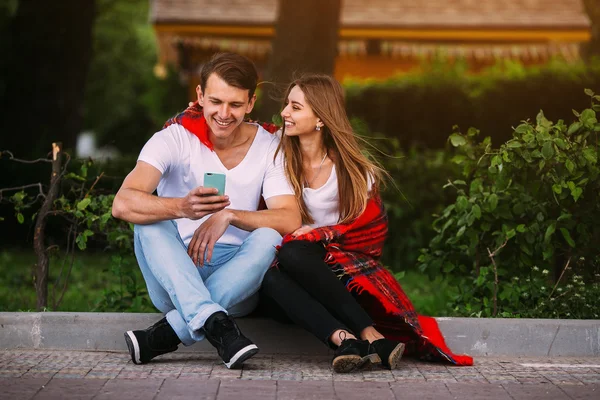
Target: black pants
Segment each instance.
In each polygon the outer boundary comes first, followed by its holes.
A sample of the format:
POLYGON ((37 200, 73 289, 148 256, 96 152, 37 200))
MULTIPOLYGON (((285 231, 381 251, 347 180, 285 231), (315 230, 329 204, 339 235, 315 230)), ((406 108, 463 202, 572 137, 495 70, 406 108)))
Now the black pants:
POLYGON ((293 241, 283 245, 278 254, 279 268, 271 268, 265 275, 262 286, 262 294, 273 300, 287 315, 292 321, 301 326, 330 346, 329 338, 333 332, 339 329, 344 329, 350 331, 358 336, 363 329, 373 325, 373 321, 357 302, 353 296, 331 270, 329 266, 323 261, 326 254, 325 248, 319 243, 314 243, 306 241, 293 241))

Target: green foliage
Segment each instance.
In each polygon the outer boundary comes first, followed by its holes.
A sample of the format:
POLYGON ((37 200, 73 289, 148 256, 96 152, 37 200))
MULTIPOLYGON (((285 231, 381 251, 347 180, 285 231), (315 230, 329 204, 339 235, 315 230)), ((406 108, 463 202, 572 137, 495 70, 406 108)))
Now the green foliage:
POLYGON ((405 150, 401 148, 398 139, 372 133, 364 121, 354 118, 351 122, 355 132, 362 137, 367 147, 388 173, 390 178, 381 193, 387 211, 389 223, 388 237, 384 248, 383 261, 393 272, 413 270, 421 249, 427 245, 435 233, 431 228, 434 219, 433 214, 440 213, 446 204, 452 200, 451 194, 445 191, 442 185, 460 170, 450 159, 449 153, 439 150, 405 150))
POLYGON ((600 190, 598 160, 598 134, 600 127, 596 117, 600 97, 587 90, 593 105, 580 113, 574 112, 578 120, 568 126, 563 120, 553 123, 540 111, 534 121, 524 121, 514 129, 511 139, 495 150, 489 137, 478 143, 478 131, 472 128, 466 133, 454 132, 448 140, 457 150, 452 160, 462 169, 462 179, 453 180, 446 185, 457 193, 455 201, 444 209, 433 225, 437 234, 419 258, 419 269, 432 275, 451 274, 462 277, 455 303, 456 311, 461 314, 516 316, 532 316, 547 315, 551 301, 566 306, 550 308, 553 316, 577 315, 595 318, 597 300, 589 300, 600 293, 600 259, 596 248, 600 238, 598 194, 600 190), (552 278, 559 280, 566 270, 573 287, 588 284, 588 298, 574 290, 568 298, 558 290, 548 294, 539 288, 552 284, 552 278), (554 272, 551 276, 536 274, 539 269, 554 272), (515 280, 524 283, 515 286, 515 280))
MULTIPOLYGON (((122 269, 119 271, 112 259, 116 254, 88 250, 84 252, 76 252, 68 284, 61 303, 55 309, 52 305, 47 309, 51 311, 142 312, 156 312, 147 295, 142 275, 131 253, 127 262, 121 262, 122 269), (132 287, 135 281, 136 287, 132 287)), ((0 310, 5 311, 33 311, 36 306, 36 297, 31 274, 32 268, 36 261, 33 252, 11 251, 0 251, 0 268, 3 272, 0 276, 0 310)), ((50 283, 49 293, 51 298, 58 297, 62 281, 61 274, 66 272, 59 267, 65 262, 56 252, 51 255, 50 283)), ((70 258, 65 261, 70 263, 70 258)))
MULTIPOLYGON (((118 283, 105 288, 100 299, 95 299, 94 311, 110 311, 145 310, 151 309, 147 296, 144 282, 139 276, 139 271, 133 257, 132 225, 128 223, 112 218, 112 206, 114 194, 103 194, 99 184, 104 175, 91 160, 76 160, 71 163, 70 172, 64 174, 59 196, 54 202, 51 212, 51 217, 61 217, 66 223, 63 228, 69 233, 60 232, 67 237, 63 256, 59 256, 60 251, 53 251, 50 255, 51 275, 57 274, 54 288, 60 289, 51 291, 51 308, 59 308, 62 297, 62 288, 68 289, 69 276, 74 266, 75 244, 80 251, 86 250, 92 240, 95 248, 102 246, 104 251, 110 251, 113 255, 109 262, 103 266, 104 272, 118 279, 118 283), (98 172, 97 176, 90 172, 98 172)), ((15 209, 16 217, 19 223, 24 223, 24 211, 39 204, 38 197, 25 191, 19 191, 9 198, 15 209)), ((50 242, 59 243, 65 239, 53 237, 57 232, 49 238, 50 242)), ((36 218, 38 214, 34 213, 32 217, 36 218)))
POLYGON ((110 0, 98 0, 98 14, 94 28, 94 51, 87 82, 84 106, 85 128, 95 132, 101 144, 112 144, 122 151, 128 153, 134 149, 136 154, 148 138, 162 127, 163 123, 170 117, 187 106, 187 92, 174 71, 169 70, 165 78, 159 78, 153 73, 157 60, 157 51, 154 32, 148 21, 149 2, 145 0, 118 1, 110 0))
POLYGON ((588 105, 580 92, 586 87, 600 87, 600 62, 590 63, 569 63, 556 60, 540 67, 527 67, 511 61, 503 61, 485 71, 475 75, 466 73, 463 63, 452 65, 441 60, 414 73, 401 75, 383 82, 345 82, 347 97, 347 108, 349 115, 364 120, 373 131, 398 139, 404 149, 416 146, 430 148, 443 148, 452 126, 476 126, 496 143, 507 141, 511 137, 506 125, 516 125, 526 115, 535 115, 541 107, 549 119, 564 117, 572 108, 582 109, 588 105))

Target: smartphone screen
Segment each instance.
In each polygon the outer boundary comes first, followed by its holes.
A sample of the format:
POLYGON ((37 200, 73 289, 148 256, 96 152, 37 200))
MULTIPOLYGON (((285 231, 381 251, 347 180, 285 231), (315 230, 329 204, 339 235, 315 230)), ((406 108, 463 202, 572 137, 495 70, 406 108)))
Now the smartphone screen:
POLYGON ((219 173, 210 173, 208 172, 204 174, 204 187, 217 188, 219 196, 223 196, 225 192, 225 186, 226 178, 225 174, 219 173))

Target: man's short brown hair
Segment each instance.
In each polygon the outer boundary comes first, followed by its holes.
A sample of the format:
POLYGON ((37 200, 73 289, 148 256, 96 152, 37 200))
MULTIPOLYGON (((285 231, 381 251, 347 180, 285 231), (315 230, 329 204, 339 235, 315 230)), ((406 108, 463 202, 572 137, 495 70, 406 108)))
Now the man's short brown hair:
POLYGON ((246 57, 235 53, 228 52, 215 54, 207 63, 203 65, 201 72, 200 82, 203 93, 205 90, 209 76, 214 73, 216 74, 229 85, 235 87, 248 90, 250 100, 253 96, 257 86, 258 74, 254 63, 246 57))

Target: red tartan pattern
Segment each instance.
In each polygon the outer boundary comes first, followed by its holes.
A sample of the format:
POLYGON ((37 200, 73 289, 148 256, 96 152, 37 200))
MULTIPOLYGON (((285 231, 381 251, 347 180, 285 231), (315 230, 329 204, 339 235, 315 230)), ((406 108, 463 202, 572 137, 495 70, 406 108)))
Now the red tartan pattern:
MULTIPOLYGON (((213 145, 209 138, 209 133, 210 129, 203 114, 203 110, 197 101, 196 101, 187 108, 187 109, 166 121, 162 129, 164 129, 173 124, 180 124, 199 139, 203 144, 211 150, 214 150, 213 145)), ((256 121, 247 120, 247 122, 253 122, 258 124, 270 133, 274 133, 280 128, 276 125, 271 123, 263 123, 256 121)))
POLYGON ((327 250, 325 261, 342 281, 346 282, 346 289, 354 293, 358 301, 373 319, 375 325, 386 337, 407 343, 406 352, 424 360, 447 361, 456 365, 473 365, 473 360, 470 356, 453 354, 447 346, 434 318, 418 315, 410 301, 395 278, 379 261, 388 229, 388 222, 383 203, 378 195, 369 200, 366 209, 357 219, 350 223, 316 228, 305 234, 294 237, 286 235, 283 240, 283 244, 296 239, 323 243, 327 250))

